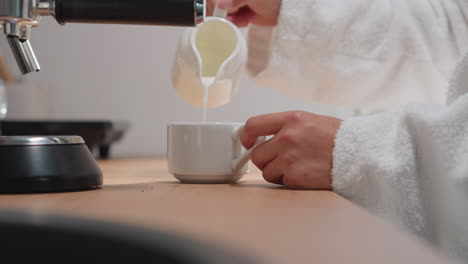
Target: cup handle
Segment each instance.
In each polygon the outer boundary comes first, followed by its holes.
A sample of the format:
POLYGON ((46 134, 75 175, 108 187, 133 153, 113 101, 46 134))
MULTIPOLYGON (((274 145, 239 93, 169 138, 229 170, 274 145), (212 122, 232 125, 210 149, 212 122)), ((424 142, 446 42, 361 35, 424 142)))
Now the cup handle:
MULTIPOLYGON (((266 141, 266 137, 265 136, 261 136, 256 139, 256 140, 253 146, 242 154, 237 158, 233 161, 232 165, 233 171, 234 174, 240 171, 247 164, 251 157, 252 152, 257 146, 266 141)), ((239 140, 239 133, 243 128, 242 126, 234 135, 234 140, 239 140)))
POLYGON ((213 16, 222 18, 226 18, 227 16, 227 10, 221 9, 218 7, 218 2, 217 0, 214 8, 213 15, 213 16))

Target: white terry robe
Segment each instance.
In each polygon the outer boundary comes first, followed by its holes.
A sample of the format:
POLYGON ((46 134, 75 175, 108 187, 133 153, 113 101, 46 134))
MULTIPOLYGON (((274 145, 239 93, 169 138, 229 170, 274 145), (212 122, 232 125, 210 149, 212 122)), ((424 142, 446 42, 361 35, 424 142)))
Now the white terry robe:
POLYGON ((376 214, 425 239, 448 254, 468 262, 468 58, 461 60, 468 49, 468 0, 283 0, 278 27, 272 28, 251 26, 249 30, 249 60, 247 68, 254 81, 265 86, 275 87, 310 101, 352 107, 366 107, 373 110, 395 108, 391 111, 345 120, 339 130, 335 142, 332 174, 334 191, 376 214), (450 90, 445 97, 451 79, 450 90))
POLYGON ((468 1, 463 0, 288 0, 283 0, 278 26, 274 28, 251 26, 248 35, 249 50, 248 71, 256 83, 266 86, 278 88, 294 96, 317 103, 336 104, 347 107, 364 107, 370 110, 380 110, 415 102, 445 103, 445 91, 456 63, 468 48, 468 1))

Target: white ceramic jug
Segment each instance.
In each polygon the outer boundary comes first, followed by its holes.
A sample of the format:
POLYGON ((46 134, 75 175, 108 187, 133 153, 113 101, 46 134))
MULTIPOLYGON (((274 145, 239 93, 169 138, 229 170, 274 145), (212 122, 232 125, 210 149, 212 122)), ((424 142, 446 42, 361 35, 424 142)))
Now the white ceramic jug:
POLYGON ((218 10, 214 14, 222 17, 206 17, 204 21, 195 28, 189 28, 184 31, 180 39, 175 56, 172 71, 172 79, 173 85, 179 96, 187 102, 195 106, 203 108, 212 108, 221 106, 229 102, 236 93, 238 85, 246 63, 247 57, 247 46, 244 36, 238 27, 224 18, 225 12, 218 10))

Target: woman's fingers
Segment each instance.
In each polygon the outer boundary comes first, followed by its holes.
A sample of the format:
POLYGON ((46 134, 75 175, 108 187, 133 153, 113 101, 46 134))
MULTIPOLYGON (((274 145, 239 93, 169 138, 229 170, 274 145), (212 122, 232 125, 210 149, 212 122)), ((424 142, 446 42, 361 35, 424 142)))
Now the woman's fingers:
POLYGON ((265 136, 274 135, 280 131, 283 125, 287 121, 288 113, 284 112, 282 113, 278 113, 262 115, 250 118, 246 123, 242 132, 240 136, 242 144, 247 148, 250 148, 254 143, 257 138, 261 136, 265 136))
POLYGON ((239 9, 235 12, 230 12, 228 16, 228 19, 239 27, 244 27, 248 26, 255 15, 255 14, 249 7, 245 6, 239 9))
POLYGON ((275 142, 274 138, 271 139, 266 141, 261 144, 252 151, 251 159, 254 164, 261 170, 263 170, 266 165, 274 159, 276 158, 280 150, 280 146, 275 142))
POLYGON ((218 3, 218 7, 224 9, 224 10, 237 9, 247 4, 253 0, 214 0, 215 4, 218 3))
POLYGON ((282 165, 280 160, 278 159, 274 159, 265 166, 262 172, 263 174, 264 179, 268 182, 282 185, 283 183, 283 178, 284 176, 282 171, 283 165, 282 165))

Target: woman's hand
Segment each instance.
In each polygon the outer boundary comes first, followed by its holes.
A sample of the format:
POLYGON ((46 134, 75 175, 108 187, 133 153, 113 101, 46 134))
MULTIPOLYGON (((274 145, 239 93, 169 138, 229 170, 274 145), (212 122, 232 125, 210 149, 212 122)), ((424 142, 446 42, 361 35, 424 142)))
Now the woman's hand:
POLYGON ((266 26, 273 26, 277 24, 279 12, 281 5, 281 0, 212 0, 208 0, 208 14, 212 14, 215 5, 217 1, 219 8, 229 11, 227 19, 231 21, 239 27, 244 27, 251 23, 254 24, 266 26))
POLYGON ((249 119, 241 133, 241 141, 246 148, 250 148, 254 143, 257 137, 262 136, 275 135, 271 139, 263 143, 252 151, 252 162, 261 170, 266 181, 278 184, 283 184, 287 187, 305 189, 319 189, 332 190, 331 172, 332 166, 332 155, 334 147, 334 141, 342 120, 333 117, 317 115, 312 113, 297 111, 257 116, 249 119))

